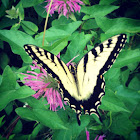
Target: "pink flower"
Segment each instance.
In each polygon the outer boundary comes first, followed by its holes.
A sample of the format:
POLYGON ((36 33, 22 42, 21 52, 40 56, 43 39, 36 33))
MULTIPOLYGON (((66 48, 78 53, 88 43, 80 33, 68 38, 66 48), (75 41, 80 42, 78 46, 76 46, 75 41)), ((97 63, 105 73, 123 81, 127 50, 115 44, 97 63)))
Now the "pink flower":
POLYGON ((105 135, 100 135, 102 136, 97 135, 95 139, 96 140, 104 140, 105 135))
MULTIPOLYGON (((63 15, 67 17, 70 15, 71 15, 72 11, 74 14, 74 10, 76 13, 77 11, 80 12, 81 6, 80 8, 79 4, 81 5, 85 4, 81 1, 79 0, 53 0, 51 7, 50 14, 50 15, 54 14, 54 11, 58 11, 59 16, 60 15, 63 15)), ((47 13, 48 11, 51 0, 46 0, 46 2, 48 2, 47 6, 45 6, 47 13)))
POLYGON ((60 95, 58 91, 57 90, 53 90, 53 88, 49 88, 48 86, 52 83, 50 82, 46 82, 47 80, 47 76, 48 78, 46 71, 42 68, 39 67, 36 62, 32 62, 36 65, 34 66, 30 66, 32 70, 37 69, 41 70, 40 71, 40 73, 37 73, 33 71, 27 71, 28 74, 21 73, 24 75, 26 75, 26 77, 24 77, 24 82, 25 82, 24 84, 31 87, 35 92, 36 90, 36 94, 33 95, 33 97, 37 99, 43 95, 44 94, 43 98, 47 97, 48 104, 50 104, 50 110, 56 111, 56 109, 59 105, 61 109, 63 107, 64 108, 62 100, 60 95))
POLYGON ((46 97, 48 101, 48 104, 50 104, 50 110, 57 111, 56 109, 59 105, 61 109, 63 107, 64 108, 62 100, 60 95, 57 90, 53 90, 53 88, 50 88, 46 90, 44 97, 46 97))
POLYGON ((87 140, 89 140, 90 134, 89 136, 89 131, 86 130, 86 134, 87 140))

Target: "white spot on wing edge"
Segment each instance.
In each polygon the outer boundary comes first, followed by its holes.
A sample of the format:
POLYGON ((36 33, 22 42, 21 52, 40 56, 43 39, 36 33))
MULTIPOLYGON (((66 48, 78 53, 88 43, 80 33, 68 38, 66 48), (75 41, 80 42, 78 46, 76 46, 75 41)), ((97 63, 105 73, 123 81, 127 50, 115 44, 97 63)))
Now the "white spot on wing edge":
POLYGON ((95 112, 97 111, 93 108, 91 109, 90 110, 91 113, 92 111, 95 112))
POLYGON ((100 99, 104 94, 104 92, 101 92, 98 97, 100 99))
POLYGON ((95 104, 96 107, 100 102, 101 101, 97 101, 95 104))
POLYGON ((77 114, 81 114, 81 111, 79 110, 76 111, 77 114))
POLYGON ((28 49, 28 47, 26 46, 23 47, 26 49, 28 49))
POLYGON ((71 108, 76 108, 76 106, 75 105, 71 105, 71 108))

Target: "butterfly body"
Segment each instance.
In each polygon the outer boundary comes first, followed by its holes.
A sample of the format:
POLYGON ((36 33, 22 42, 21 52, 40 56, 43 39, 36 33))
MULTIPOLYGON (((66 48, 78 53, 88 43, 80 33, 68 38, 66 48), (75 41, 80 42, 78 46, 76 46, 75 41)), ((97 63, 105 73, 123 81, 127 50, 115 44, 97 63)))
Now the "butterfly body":
POLYGON ((96 47, 92 49, 86 54, 83 57, 79 62, 76 68, 76 70, 72 65, 68 68, 64 62, 57 57, 51 53, 36 46, 32 45, 26 45, 24 46, 25 50, 30 56, 33 60, 34 60, 48 72, 51 76, 59 81, 59 87, 63 100, 68 102, 71 108, 76 111, 78 123, 80 126, 80 121, 81 109, 83 109, 85 114, 90 114, 88 115, 95 114, 101 121, 101 118, 98 112, 98 108, 101 103, 101 99, 105 94, 105 81, 103 75, 104 73, 110 69, 112 65, 115 61, 119 53, 124 46, 126 41, 126 36, 125 34, 121 34, 113 37, 105 41, 96 47))

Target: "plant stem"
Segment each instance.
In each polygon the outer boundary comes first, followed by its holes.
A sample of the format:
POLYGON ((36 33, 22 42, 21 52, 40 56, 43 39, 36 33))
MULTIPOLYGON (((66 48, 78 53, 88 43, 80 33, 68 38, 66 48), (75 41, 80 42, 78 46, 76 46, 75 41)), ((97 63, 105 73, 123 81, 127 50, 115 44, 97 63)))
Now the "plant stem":
POLYGON ((47 26, 48 20, 49 15, 51 7, 53 0, 51 0, 47 14, 45 22, 44 31, 43 37, 42 46, 44 46, 45 34, 47 26))

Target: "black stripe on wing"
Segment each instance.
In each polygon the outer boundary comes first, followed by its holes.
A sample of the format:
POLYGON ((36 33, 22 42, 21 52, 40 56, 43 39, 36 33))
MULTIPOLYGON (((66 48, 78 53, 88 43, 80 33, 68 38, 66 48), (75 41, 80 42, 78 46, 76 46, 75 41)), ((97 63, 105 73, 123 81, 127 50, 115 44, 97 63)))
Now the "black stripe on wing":
MULTIPOLYGON (((99 71, 100 76, 101 75, 103 74, 110 69, 112 65, 115 61, 119 53, 122 49, 124 46, 126 42, 127 38, 126 34, 121 34, 117 37, 115 36, 105 41, 107 41, 106 45, 104 42, 99 45, 91 50, 83 57, 84 59, 84 72, 88 71, 87 70, 87 68, 88 60, 90 56, 89 57, 89 52, 91 52, 93 54, 94 58, 94 62, 98 61, 97 58, 100 57, 102 57, 102 58, 102 59, 106 59, 104 55, 103 57, 102 56, 102 53, 104 53, 104 50, 108 48, 111 48, 111 45, 114 45, 114 47, 112 51, 110 52, 109 56, 106 56, 108 58, 104 65, 103 66, 99 71), (114 44, 113 39, 117 39, 117 43, 116 41, 114 44)), ((94 63, 93 64, 94 66, 94 63)))
MULTIPOLYGON (((118 38, 117 43, 116 43, 114 48, 109 57, 102 69, 100 70, 100 74, 103 74, 110 69, 113 64, 118 56, 120 51, 121 51, 124 46, 126 42, 127 38, 126 34, 121 34, 118 38)), ((112 40, 113 39, 110 39, 108 40, 109 44, 108 42, 108 48, 111 46, 109 45, 113 43, 112 40)))

